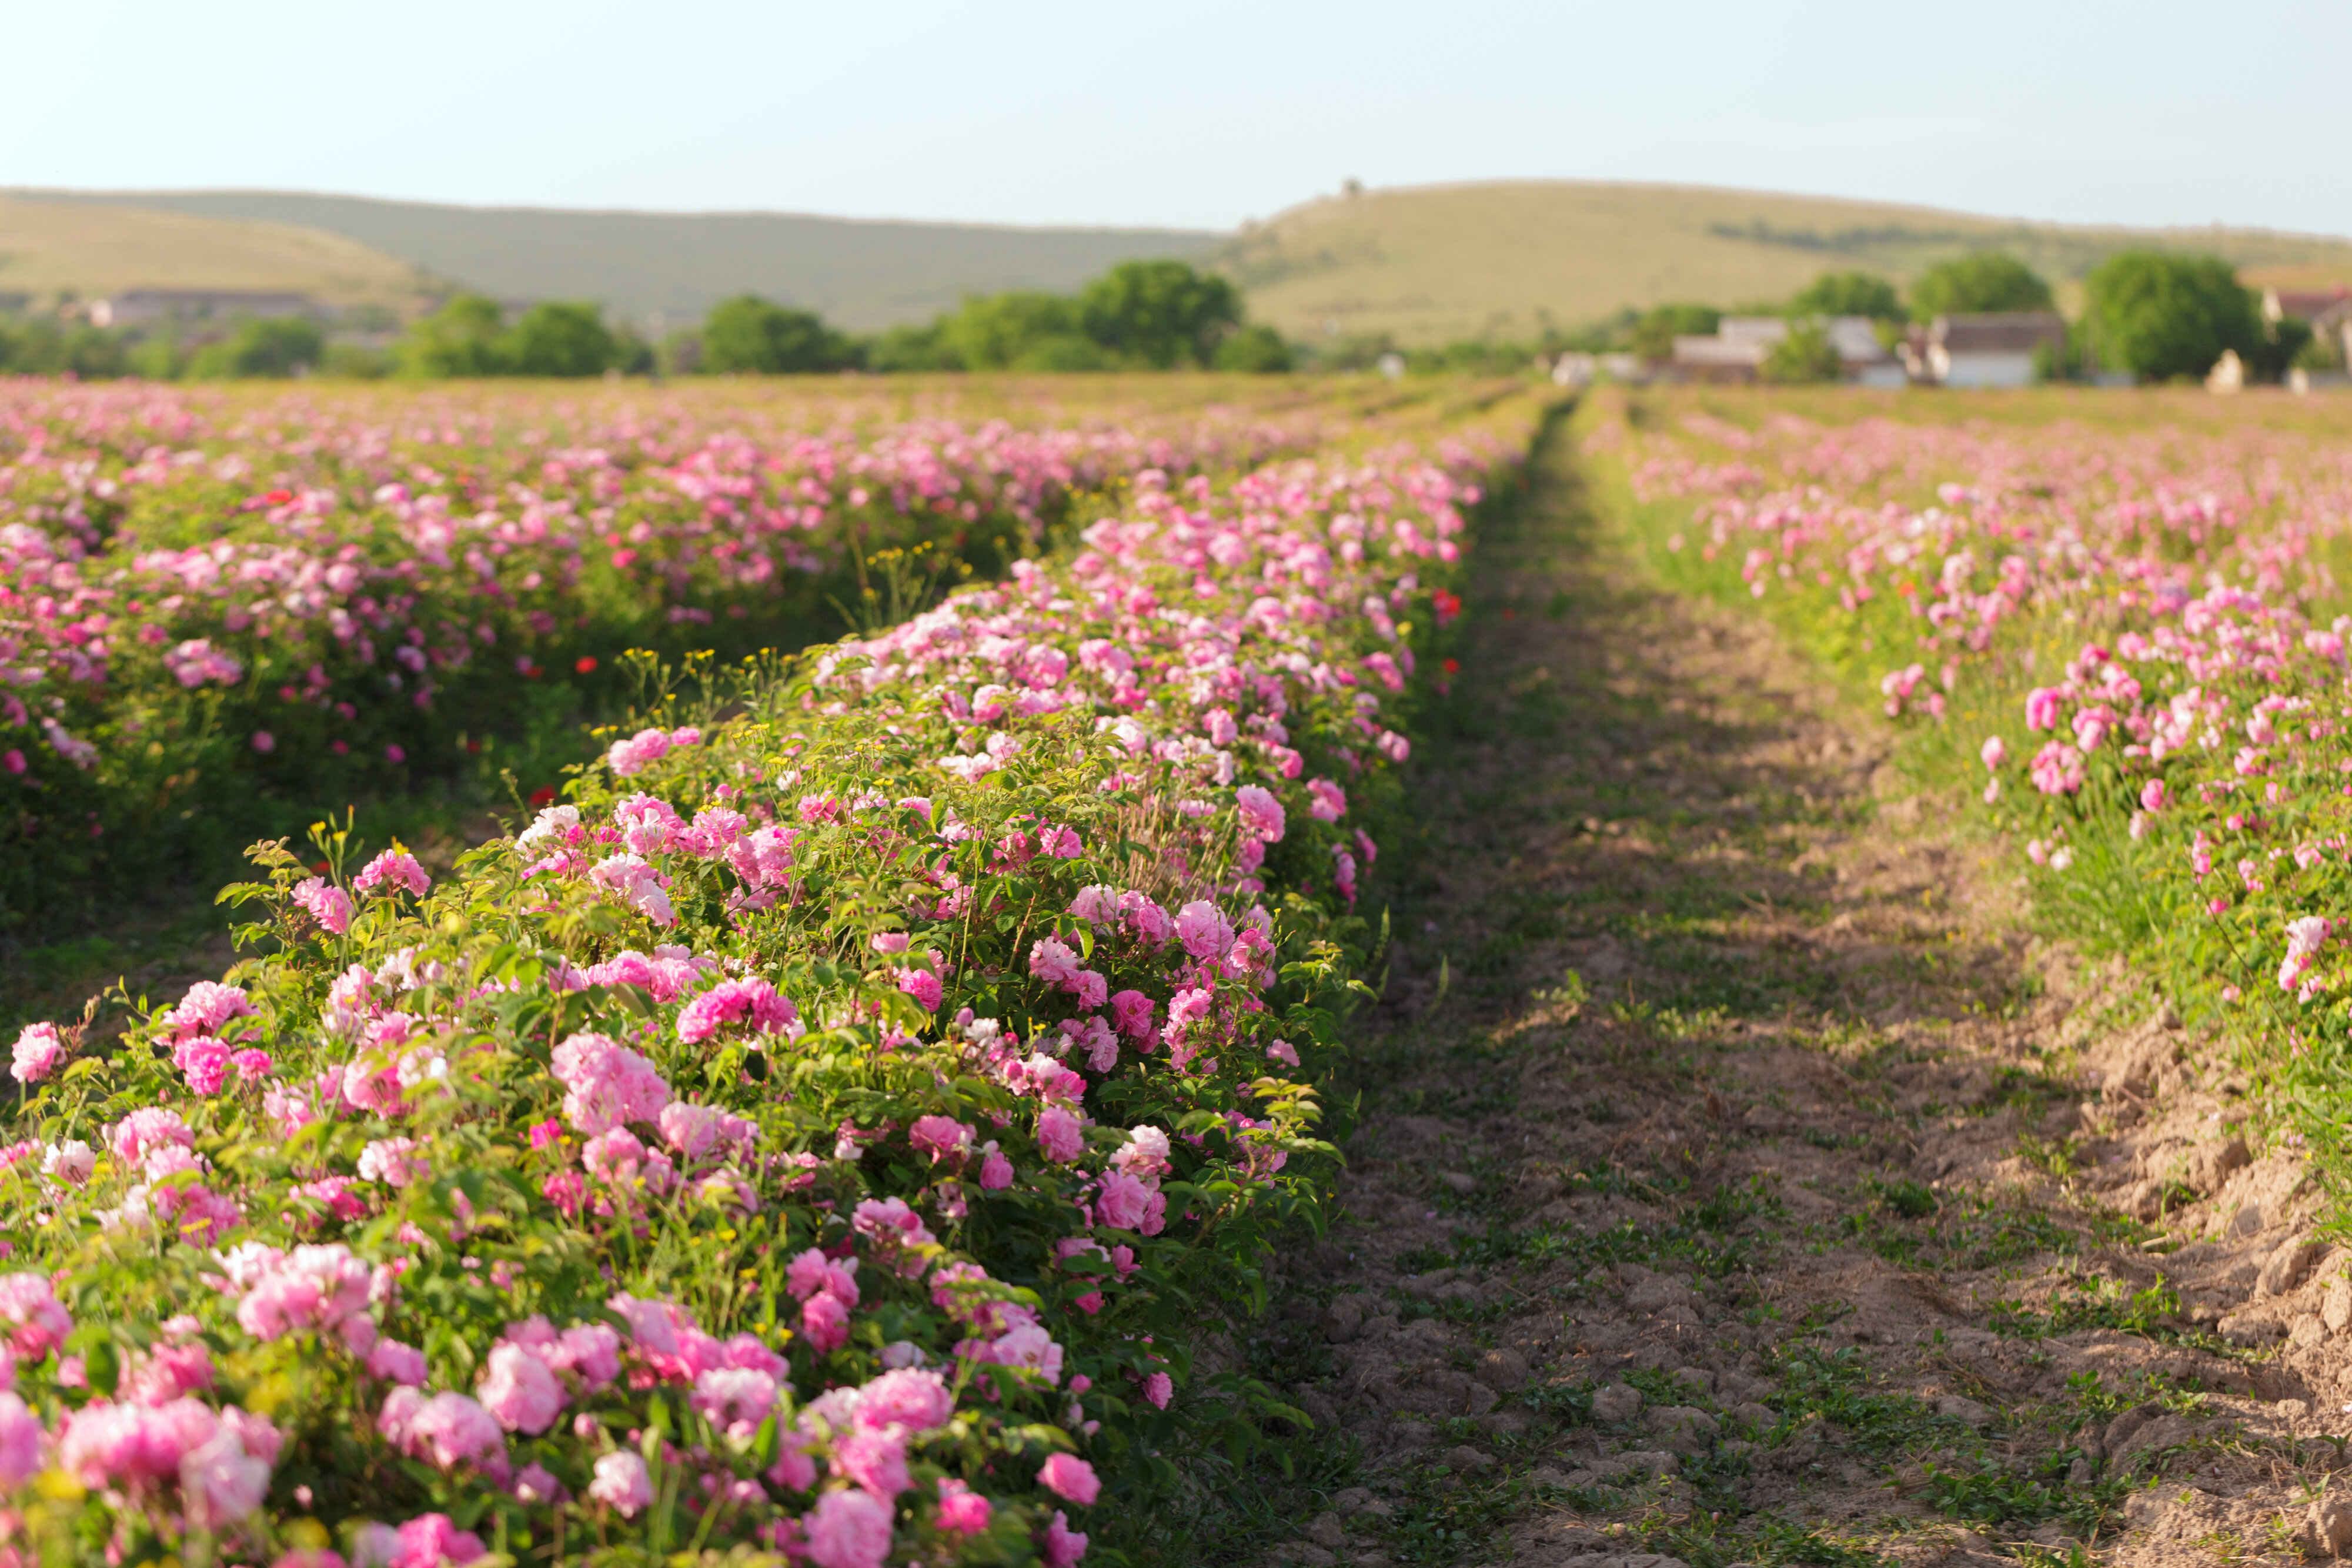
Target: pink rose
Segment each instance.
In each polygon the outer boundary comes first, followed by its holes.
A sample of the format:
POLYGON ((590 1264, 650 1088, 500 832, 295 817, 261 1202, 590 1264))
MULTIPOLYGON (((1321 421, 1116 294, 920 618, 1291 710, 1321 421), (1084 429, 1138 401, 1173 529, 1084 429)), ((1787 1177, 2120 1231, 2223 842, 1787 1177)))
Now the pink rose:
POLYGON ((861 1490, 827 1492, 803 1521, 808 1555, 817 1568, 879 1568, 892 1548, 892 1505, 861 1490))
POLYGON ((54 1023, 43 1021, 26 1025, 15 1041, 12 1074, 20 1083, 34 1083, 48 1076, 64 1052, 64 1046, 54 1023))
POLYGON ((848 1312, 839 1299, 828 1293, 821 1293, 810 1298, 803 1306, 803 1333, 814 1350, 819 1354, 831 1354, 847 1342, 848 1312))
POLYGON ((589 1497, 612 1507, 626 1518, 649 1506, 656 1499, 646 1462, 635 1452, 624 1449, 600 1456, 593 1466, 593 1478, 587 1488, 589 1497))
POLYGON ((952 1478, 941 1478, 938 1484, 939 1502, 935 1523, 943 1531, 964 1534, 976 1534, 987 1530, 992 1516, 992 1506, 987 1498, 970 1490, 966 1483, 952 1478))
POLYGON ((1136 1229, 1141 1225, 1148 1212, 1150 1198, 1156 1195, 1139 1178, 1122 1170, 1113 1170, 1105 1175, 1096 1204, 1096 1215, 1102 1224, 1119 1229, 1136 1229))
POLYGON ((1043 1557, 1047 1568, 1073 1568, 1085 1555, 1088 1546, 1087 1534, 1069 1531, 1065 1512, 1056 1510, 1048 1524, 1043 1543, 1043 1557))
POLYGON ((1089 1462, 1072 1455, 1056 1452, 1045 1460, 1039 1476, 1040 1482, 1054 1493, 1073 1503, 1089 1505, 1096 1501, 1099 1490, 1098 1478, 1089 1462))
POLYGON ((1077 1158, 1084 1150, 1083 1128, 1079 1117, 1059 1105, 1048 1105, 1039 1114, 1036 1135, 1039 1146, 1047 1158, 1056 1163, 1066 1164, 1077 1158))
POLYGON ((544 1360, 531 1349, 508 1342, 495 1346, 488 1354, 487 1374, 477 1388, 481 1403, 504 1428, 535 1435, 548 1430, 567 1401, 566 1395, 544 1360))

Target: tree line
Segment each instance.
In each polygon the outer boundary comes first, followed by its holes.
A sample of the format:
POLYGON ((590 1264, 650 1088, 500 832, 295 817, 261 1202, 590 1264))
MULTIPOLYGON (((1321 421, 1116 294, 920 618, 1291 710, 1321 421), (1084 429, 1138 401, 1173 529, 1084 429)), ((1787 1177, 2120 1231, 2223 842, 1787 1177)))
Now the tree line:
MULTIPOLYGON (((1842 366, 1821 324, 1832 317, 1868 317, 1888 346, 1937 316, 2055 309, 2052 286, 2014 256, 1986 250, 1937 263, 1905 287, 1863 271, 1827 272, 1787 299, 1724 308, 1685 301, 1631 310, 1577 330, 1547 327, 1532 340, 1485 339, 1406 349, 1378 334, 1293 345, 1269 326, 1246 320, 1241 293, 1230 280, 1176 260, 1124 262, 1070 295, 1023 290, 972 296, 929 322, 861 335, 838 330, 817 314, 745 293, 715 305, 700 324, 653 342, 584 301, 540 301, 514 315, 489 297, 461 293, 415 321, 386 347, 335 340, 309 318, 236 320, 196 341, 181 323, 114 330, 47 319, 0 320, 0 371, 184 379, 284 376, 316 371, 342 375, 591 377, 609 372, 683 374, 1212 369, 1236 371, 1400 370, 1416 373, 1513 374, 1547 363, 1561 351, 1626 352, 1656 363, 1671 360, 1675 337, 1715 333, 1726 314, 1786 316, 1795 326, 1762 367, 1767 380, 1836 380, 1842 366)), ((2254 380, 2278 381, 2290 368, 2336 369, 2337 348, 2293 319, 2271 323, 2223 259, 2142 249, 2111 255, 2084 277, 2084 309, 2070 325, 2065 350, 2043 354, 2043 378, 2063 381, 2118 371, 2147 382, 2202 376, 2226 350, 2235 350, 2254 380)))
POLYGON ((607 373, 818 373, 836 371, 1055 371, 1202 369, 1265 372, 1293 369, 1292 351, 1273 328, 1246 321, 1241 292, 1227 279, 1177 260, 1120 263, 1072 295, 1024 290, 971 296, 929 322, 859 336, 836 329, 817 314, 745 293, 715 305, 700 325, 653 343, 586 301, 541 301, 514 314, 488 296, 467 292, 446 299, 383 348, 336 342, 310 318, 241 319, 191 347, 184 323, 115 331, 40 319, 0 326, 0 370, 100 377, 136 374, 160 379, 284 376, 316 371, 349 375, 590 377, 607 373))

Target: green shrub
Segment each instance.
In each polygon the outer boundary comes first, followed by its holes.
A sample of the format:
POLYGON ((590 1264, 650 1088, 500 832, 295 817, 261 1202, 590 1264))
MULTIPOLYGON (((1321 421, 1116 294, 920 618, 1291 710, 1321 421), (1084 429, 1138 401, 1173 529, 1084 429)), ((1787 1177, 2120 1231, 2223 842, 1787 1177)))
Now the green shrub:
POLYGON ((747 372, 771 374, 819 372, 846 368, 857 362, 854 347, 814 312, 787 308, 749 293, 724 301, 711 309, 701 331, 701 369, 712 373, 747 372))
POLYGON ((546 301, 530 308, 497 341, 497 361, 507 373, 562 378, 593 377, 619 365, 620 344, 594 305, 583 302, 546 301))
POLYGON ((2002 253, 1984 250, 1930 266, 1911 287, 1914 315, 1923 322, 1949 314, 2045 311, 2055 308, 2048 285, 2023 264, 2002 253))
POLYGON ((2263 338, 2254 297, 2237 281, 2231 265, 2221 259, 2144 250, 2120 253, 2103 261, 2085 277, 2088 324, 2102 362, 2149 381, 2203 377, 2227 350, 2251 360, 2263 338))

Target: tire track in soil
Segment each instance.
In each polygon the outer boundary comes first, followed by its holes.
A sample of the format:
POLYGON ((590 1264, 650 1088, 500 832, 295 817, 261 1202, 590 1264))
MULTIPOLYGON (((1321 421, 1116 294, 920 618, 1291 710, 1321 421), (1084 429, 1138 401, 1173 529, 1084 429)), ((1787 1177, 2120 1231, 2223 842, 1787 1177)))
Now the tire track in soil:
POLYGON ((1246 1484, 1200 1510, 1197 1561, 1721 1568, 1729 1563, 2283 1561, 2352 1541, 2352 1510, 2312 1501, 2341 1458, 2344 1342, 2352 1289, 2310 1231, 2317 1197, 2291 1150, 2252 1157, 2245 1086, 2114 967, 2086 967, 2026 936, 2013 892, 1933 800, 1893 800, 1884 742, 1758 622, 1650 588, 1584 505, 1564 431, 1539 445, 1529 497, 1479 539, 1458 690, 1416 766, 1418 844, 1401 846, 1382 894, 1394 901, 1393 973, 1335 1101, 1363 1094, 1332 1232, 1285 1253, 1269 1316, 1242 1332, 1232 1359, 1282 1388, 1316 1423, 1290 1437, 1294 1479, 1246 1484))

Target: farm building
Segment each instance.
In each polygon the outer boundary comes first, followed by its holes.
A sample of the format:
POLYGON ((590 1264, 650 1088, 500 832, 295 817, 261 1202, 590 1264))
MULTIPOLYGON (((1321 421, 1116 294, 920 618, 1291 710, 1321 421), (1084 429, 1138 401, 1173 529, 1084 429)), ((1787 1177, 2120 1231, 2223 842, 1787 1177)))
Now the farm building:
POLYGON ((1953 387, 2021 387, 2032 383, 2035 375, 2035 353, 2044 343, 2062 355, 2067 337, 2063 319, 2055 312, 2011 312, 1939 316, 1905 348, 1913 380, 1953 387))
MULTIPOLYGON (((1790 322, 1782 317, 1725 317, 1713 336, 1676 336, 1670 372, 1675 380, 1697 382, 1746 382, 1757 380, 1770 351, 1790 333, 1790 322)), ((1868 317, 1846 316, 1827 319, 1821 326, 1839 354, 1845 379, 1871 384, 1902 385, 1903 374, 1877 337, 1874 326, 1868 317)))
POLYGON ((2328 291, 2299 291, 2268 288, 2263 291, 2262 311, 2264 320, 2273 323, 2289 319, 2314 323, 2332 313, 2340 315, 2347 305, 2352 303, 2352 289, 2340 285, 2328 291))
POLYGON ((308 296, 288 292, 178 289, 136 289, 90 302, 88 317, 91 323, 101 328, 140 325, 167 319, 224 319, 236 317, 280 318, 310 314, 315 307, 308 296))

